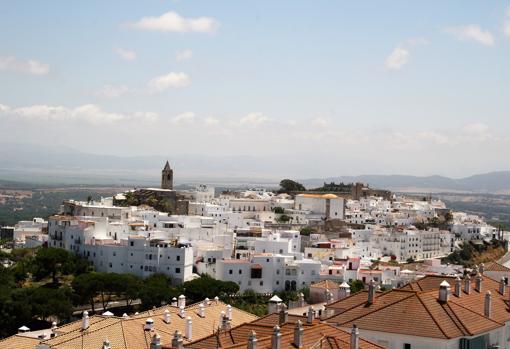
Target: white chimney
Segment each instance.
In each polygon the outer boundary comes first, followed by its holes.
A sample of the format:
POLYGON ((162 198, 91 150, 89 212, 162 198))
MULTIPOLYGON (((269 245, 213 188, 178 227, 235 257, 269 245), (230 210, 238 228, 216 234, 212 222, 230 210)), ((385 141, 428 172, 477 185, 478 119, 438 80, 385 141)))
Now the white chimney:
POLYGON ((127 319, 130 317, 126 314, 128 313, 125 313, 122 315, 123 319, 127 319))
POLYGON ((147 331, 149 331, 153 329, 154 322, 153 319, 149 318, 146 319, 144 330, 147 331))
POLYGON ((461 297, 462 291, 462 282, 460 278, 460 277, 457 276, 455 280, 455 296, 457 297, 461 297))
POLYGON ((368 301, 367 299, 368 304, 373 304, 375 300, 376 288, 376 286, 374 281, 373 279, 369 282, 368 289, 368 301))
POLYGON ((221 311, 220 314, 219 322, 220 326, 220 328, 224 328, 223 327, 225 320, 224 321, 225 316, 226 316, 224 311, 221 311))
POLYGON ((490 318, 491 317, 492 307, 492 299, 491 292, 489 291, 487 291, 485 296, 484 309, 484 314, 485 316, 490 318))
POLYGON ((353 325, 351 332, 350 345, 350 349, 359 349, 359 330, 356 325, 353 325))
POLYGON ((231 305, 227 305, 226 308, 226 315, 229 320, 232 320, 232 307, 231 305))
POLYGON ((313 306, 309 306, 307 316, 307 324, 312 324, 314 317, 314 311, 312 307, 313 306))
POLYGON ((271 342, 271 349, 280 349, 281 347, 281 336, 280 329, 278 325, 276 325, 273 330, 273 332, 271 342))
POLYGON ((203 318, 205 317, 205 307, 203 303, 200 303, 199 306, 198 315, 203 318))
POLYGON ((185 307, 186 305, 186 300, 184 295, 180 295, 178 298, 178 307, 185 307))
POLYGON ((102 349, 110 349, 111 347, 110 348, 110 343, 108 339, 105 339, 102 346, 102 349))
POLYGON ((450 291, 450 284, 445 280, 443 280, 440 285, 439 288, 439 302, 443 303, 447 303, 449 299, 450 291))
POLYGON ((172 299, 171 306, 173 306, 177 307, 178 305, 178 303, 177 298, 173 297, 172 299))
POLYGON ((479 270, 480 274, 483 274, 485 270, 485 268, 484 263, 481 263, 479 267, 479 270))
POLYGON ((480 273, 478 273, 475 280, 475 287, 477 292, 481 293, 482 291, 482 277, 480 273))
POLYGON ((303 347, 303 332, 304 332, 302 324, 300 320, 298 320, 294 329, 294 344, 298 349, 303 347))
POLYGON ((183 341, 181 333, 177 330, 176 330, 173 337, 171 345, 172 349, 183 349, 183 341))
POLYGON ((150 345, 150 349, 160 349, 162 348, 161 343, 161 339, 159 334, 157 333, 155 333, 152 337, 150 345))
POLYGON ((56 332, 57 328, 57 324, 54 320, 54 322, 52 322, 51 330, 53 333, 56 332))
POLYGON ((505 277, 502 277, 500 281, 499 288, 499 290, 500 294, 504 295, 506 290, 506 281, 505 277))
POLYGON ((86 330, 89 326, 89 316, 87 311, 85 311, 83 312, 82 321, 82 330, 86 330))
POLYGON ((350 295, 350 288, 349 284, 344 281, 340 286, 339 289, 339 298, 342 299, 346 298, 347 297, 350 295))
POLYGON ((279 314, 279 325, 282 325, 288 322, 288 313, 287 306, 284 304, 283 303, 280 311, 279 314))
POLYGON ((29 328, 26 326, 21 326, 23 327, 18 328, 18 333, 23 333, 30 332, 30 328, 29 328))
POLYGON ((470 294, 471 290, 471 279, 469 275, 470 274, 466 274, 465 278, 464 279, 464 291, 466 294, 470 294))
POLYGON ((205 301, 204 302, 206 306, 210 305, 210 299, 209 298, 205 298, 205 301))
POLYGON ((167 309, 166 308, 163 315, 163 319, 166 324, 170 324, 171 320, 171 316, 169 310, 167 309))
POLYGON ((214 300, 217 304, 219 302, 219 298, 217 295, 215 298, 214 296, 214 300))
POLYGON ((192 340, 192 319, 189 315, 186 320, 185 332, 185 336, 189 342, 190 341, 192 340))
POLYGON ((185 310, 183 306, 180 306, 179 309, 179 316, 182 318, 184 318, 186 313, 185 314, 185 310))
POLYGON ((250 333, 248 340, 247 347, 247 349, 257 349, 257 342, 256 335, 255 331, 252 330, 250 333))
POLYGON ((298 307, 304 307, 306 303, 305 302, 305 298, 303 293, 299 293, 298 307))
POLYGON ((333 299, 333 295, 330 291, 329 289, 325 289, 325 300, 327 304, 331 303, 333 299))

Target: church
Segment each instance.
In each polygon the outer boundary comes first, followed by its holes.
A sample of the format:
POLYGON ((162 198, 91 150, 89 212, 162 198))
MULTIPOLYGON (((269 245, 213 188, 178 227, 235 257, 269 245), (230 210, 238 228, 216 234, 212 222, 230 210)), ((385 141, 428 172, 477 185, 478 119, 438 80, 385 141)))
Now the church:
POLYGON ((133 194, 137 201, 138 205, 148 205, 160 211, 175 215, 188 215, 189 202, 185 197, 174 190, 173 179, 173 170, 167 160, 166 163, 161 173, 161 188, 138 188, 134 190, 133 194))

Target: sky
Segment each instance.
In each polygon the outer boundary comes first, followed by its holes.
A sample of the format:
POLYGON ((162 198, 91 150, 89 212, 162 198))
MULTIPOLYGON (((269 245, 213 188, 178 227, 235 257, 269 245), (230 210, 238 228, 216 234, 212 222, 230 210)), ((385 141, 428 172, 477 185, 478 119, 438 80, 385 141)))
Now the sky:
POLYGON ((397 174, 464 176, 498 170, 510 170, 507 156, 510 143, 510 1, 288 1, 153 0, 25 1, 0 1, 0 142, 26 142, 72 148, 87 153, 127 156, 150 155, 228 157, 239 156, 293 163, 294 177, 309 177, 367 174, 397 174))

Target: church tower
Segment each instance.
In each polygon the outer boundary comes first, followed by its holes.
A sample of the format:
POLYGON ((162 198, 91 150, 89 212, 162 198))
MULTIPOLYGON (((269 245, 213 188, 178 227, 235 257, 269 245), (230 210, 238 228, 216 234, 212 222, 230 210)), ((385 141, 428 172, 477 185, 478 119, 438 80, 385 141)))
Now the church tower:
POLYGON ((169 162, 167 161, 163 170, 162 171, 161 188, 164 189, 168 189, 172 190, 173 188, 173 171, 170 167, 169 162))

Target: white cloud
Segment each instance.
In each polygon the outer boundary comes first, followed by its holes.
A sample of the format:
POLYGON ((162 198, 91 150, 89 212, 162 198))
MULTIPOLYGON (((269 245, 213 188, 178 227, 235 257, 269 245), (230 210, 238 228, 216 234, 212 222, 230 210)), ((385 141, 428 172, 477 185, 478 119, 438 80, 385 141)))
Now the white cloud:
POLYGON ((494 39, 490 31, 486 30, 483 30, 480 26, 476 25, 469 25, 465 26, 450 27, 445 30, 454 35, 458 40, 465 41, 474 41, 483 45, 490 46, 494 45, 494 39))
POLYGON ((195 118, 195 114, 192 112, 185 112, 183 113, 178 115, 172 119, 172 123, 179 125, 190 123, 194 122, 195 118))
POLYGON ((9 57, 0 57, 0 71, 11 71, 29 74, 36 75, 47 75, 49 72, 49 65, 40 62, 36 60, 28 59, 30 60, 24 60, 11 56, 9 57))
POLYGON ((137 55, 135 51, 119 48, 117 48, 114 50, 116 54, 117 54, 123 59, 129 61, 134 61, 137 57, 137 55))
POLYGON ((204 119, 205 124, 209 126, 217 125, 219 124, 219 120, 213 117, 208 117, 204 119))
POLYGON ((400 46, 397 46, 390 54, 386 59, 385 62, 385 68, 388 70, 399 70, 408 63, 409 58, 410 54, 408 50, 400 46))
POLYGON ((138 112, 131 114, 125 114, 109 112, 102 110, 99 106, 91 104, 87 104, 72 108, 61 106, 54 106, 42 104, 16 108, 11 108, 7 106, 0 107, 0 116, 4 116, 16 119, 22 119, 32 121, 40 121, 49 122, 56 121, 60 122, 69 121, 79 121, 95 125, 116 123, 116 122, 133 120, 142 121, 154 121, 158 118, 157 114, 150 112, 138 112))
POLYGON ((180 88, 188 86, 191 84, 191 80, 189 78, 186 74, 181 72, 177 73, 172 71, 171 73, 151 79, 148 84, 148 86, 151 92, 161 92, 169 88, 180 88))
POLYGON ((184 50, 178 51, 176 55, 176 60, 177 62, 181 62, 189 59, 192 58, 193 54, 192 50, 188 49, 186 49, 184 50))
POLYGON ((509 7, 506 12, 506 20, 503 25, 503 31, 504 35, 509 36, 510 38, 510 7, 509 7))
POLYGON ((138 21, 131 24, 132 27, 143 30, 166 32, 191 32, 210 33, 214 33, 219 26, 219 22, 212 18, 208 17, 186 18, 175 12, 171 11, 165 13, 158 17, 144 17, 138 21))
POLYGON ((328 126, 329 125, 329 121, 327 119, 320 117, 316 117, 318 118, 313 119, 311 123, 314 127, 324 128, 328 126))
POLYGON ((265 123, 270 120, 266 117, 266 116, 261 113, 250 113, 239 120, 240 125, 252 125, 256 126, 261 125, 265 123))
POLYGON ((116 98, 121 96, 124 95, 129 92, 129 88, 127 86, 123 85, 104 85, 97 93, 98 96, 111 99, 112 98, 116 98))

